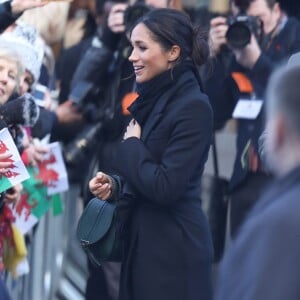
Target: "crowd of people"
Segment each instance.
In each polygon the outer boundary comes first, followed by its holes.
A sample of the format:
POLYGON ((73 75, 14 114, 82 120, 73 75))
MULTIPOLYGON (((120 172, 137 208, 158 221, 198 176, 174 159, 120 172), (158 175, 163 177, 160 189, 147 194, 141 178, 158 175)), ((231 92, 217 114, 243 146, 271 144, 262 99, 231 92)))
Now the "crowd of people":
MULTIPOLYGON (((13 0, 0 3, 0 129, 8 128, 25 167, 37 167, 48 150, 45 140, 61 142, 70 182, 81 188, 76 201, 82 201, 84 207, 93 196, 116 203, 119 233, 122 244, 122 262, 104 262, 99 268, 89 261, 85 300, 133 300, 172 299, 176 300, 249 299, 299 299, 296 258, 298 250, 297 183, 299 170, 300 125, 298 120, 300 92, 297 82, 300 77, 300 60, 297 54, 300 50, 300 21, 289 15, 285 6, 276 0, 232 0, 227 15, 216 15, 207 11, 206 20, 196 20, 202 16, 187 10, 179 0, 148 0, 131 3, 108 0, 73 1, 67 5, 64 24, 81 20, 81 35, 60 37, 59 43, 48 37, 56 28, 30 24, 24 14, 37 11, 55 3, 31 0, 13 0), (213 282, 212 271, 214 252, 210 228, 201 204, 201 182, 214 132, 220 130, 233 118, 236 125, 236 155, 228 190, 230 242, 218 269, 218 282, 213 282)), ((14 219, 10 211, 20 200, 24 187, 19 183, 0 193, 0 273, 13 271, 5 258, 14 246, 13 229, 14 219)), ((12 166, 11 153, 0 152, 0 175, 3 182, 12 166)), ((3 279, 0 283, 0 299, 10 299, 3 279)))

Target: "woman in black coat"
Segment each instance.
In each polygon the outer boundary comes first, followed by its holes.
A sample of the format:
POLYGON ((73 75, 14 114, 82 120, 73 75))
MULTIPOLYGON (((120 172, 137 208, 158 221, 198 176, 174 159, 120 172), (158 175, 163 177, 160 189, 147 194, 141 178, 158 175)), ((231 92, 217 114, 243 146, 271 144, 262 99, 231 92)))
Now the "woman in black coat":
POLYGON ((208 55, 208 46, 198 31, 193 29, 190 19, 183 13, 168 9, 157 9, 148 13, 138 21, 130 33, 130 37, 133 50, 129 58, 133 65, 136 77, 138 98, 129 108, 133 118, 124 135, 124 140, 116 149, 114 164, 119 176, 109 176, 100 172, 90 181, 90 189, 93 194, 105 200, 113 199, 117 195, 117 209, 124 245, 120 289, 120 300, 207 300, 212 299, 211 277, 212 245, 207 222, 201 208, 200 191, 200 181, 208 154, 212 133, 212 112, 207 97, 201 91, 196 65, 204 63, 208 55))

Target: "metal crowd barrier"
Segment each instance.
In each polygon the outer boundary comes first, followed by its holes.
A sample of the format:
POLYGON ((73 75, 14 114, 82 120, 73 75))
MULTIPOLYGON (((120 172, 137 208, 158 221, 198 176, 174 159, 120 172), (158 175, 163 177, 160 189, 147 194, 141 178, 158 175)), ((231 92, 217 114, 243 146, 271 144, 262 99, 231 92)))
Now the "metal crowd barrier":
POLYGON ((5 281, 11 296, 12 300, 83 300, 87 273, 86 258, 77 241, 75 235, 75 230, 79 214, 82 210, 82 201, 78 198, 79 188, 77 185, 71 185, 69 191, 61 195, 63 200, 64 208, 63 213, 58 216, 53 216, 50 210, 40 221, 32 233, 26 237, 28 254, 27 258, 29 262, 30 268, 29 274, 21 276, 15 279, 9 274, 5 276, 5 281))

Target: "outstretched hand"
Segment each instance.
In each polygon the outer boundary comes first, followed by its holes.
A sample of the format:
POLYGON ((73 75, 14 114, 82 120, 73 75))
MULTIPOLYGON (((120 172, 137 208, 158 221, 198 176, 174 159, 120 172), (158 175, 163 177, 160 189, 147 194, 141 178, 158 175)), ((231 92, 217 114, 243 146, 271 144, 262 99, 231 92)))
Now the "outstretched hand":
POLYGON ((47 4, 48 2, 49 1, 31 0, 13 0, 11 3, 11 9, 13 14, 18 14, 24 12, 25 10, 34 8, 41 7, 47 4))
POLYGON ((44 156, 49 150, 47 146, 32 144, 30 144, 24 151, 26 152, 28 159, 28 161, 29 165, 36 166, 43 160, 44 156))
POLYGON ((57 116, 60 123, 66 123, 81 122, 83 119, 83 115, 78 108, 79 107, 76 107, 71 100, 67 100, 67 101, 61 104, 57 107, 55 112, 57 116))

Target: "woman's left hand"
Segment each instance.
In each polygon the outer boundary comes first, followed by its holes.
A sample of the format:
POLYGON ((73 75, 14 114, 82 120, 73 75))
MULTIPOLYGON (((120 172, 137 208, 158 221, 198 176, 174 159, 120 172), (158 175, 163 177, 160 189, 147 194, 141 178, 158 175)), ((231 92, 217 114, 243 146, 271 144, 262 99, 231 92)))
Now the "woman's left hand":
POLYGON ((125 140, 131 137, 135 137, 139 139, 140 139, 141 135, 141 128, 137 121, 133 119, 132 119, 127 127, 126 131, 123 137, 123 140, 125 140))

